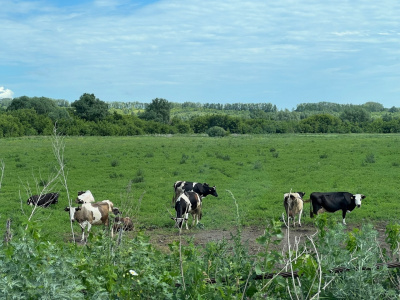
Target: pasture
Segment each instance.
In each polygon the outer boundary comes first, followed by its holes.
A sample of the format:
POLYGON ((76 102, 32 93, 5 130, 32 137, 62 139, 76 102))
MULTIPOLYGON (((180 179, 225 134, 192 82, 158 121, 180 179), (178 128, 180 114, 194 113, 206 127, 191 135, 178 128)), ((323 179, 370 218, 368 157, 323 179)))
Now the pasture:
MULTIPOLYGON (((68 203, 68 193, 73 202, 79 191, 90 189, 97 201, 109 199, 118 207, 125 209, 132 218, 137 229, 161 228, 166 231, 177 231, 171 218, 175 213, 170 203, 173 193, 173 183, 177 180, 206 182, 217 187, 219 198, 209 196, 203 200, 203 217, 201 221, 203 228, 194 230, 230 229, 236 225, 238 208, 241 223, 246 226, 265 226, 271 218, 279 218, 283 212, 283 194, 290 191, 306 191, 305 200, 313 191, 347 191, 366 195, 362 207, 347 215, 346 222, 351 225, 369 222, 397 220, 399 208, 397 189, 400 177, 400 135, 387 134, 311 135, 284 135, 231 136, 222 138, 211 138, 203 135, 189 136, 87 137, 63 137, 65 173, 69 193, 58 179, 51 190, 60 193, 59 202, 46 209, 38 208, 32 219, 42 224, 42 232, 50 241, 61 242, 70 239, 71 233, 68 215, 64 210, 68 203)), ((0 138, 0 159, 4 164, 4 171, 0 194, 0 233, 4 231, 7 218, 13 219, 12 228, 25 223, 33 209, 25 204, 30 194, 37 194, 44 185, 49 182, 58 167, 52 145, 53 137, 0 138)), ((309 203, 305 203, 302 224, 310 224, 309 203)), ((336 220, 341 223, 341 212, 336 212, 336 220)), ((78 225, 74 224, 74 232, 80 232, 78 225)))

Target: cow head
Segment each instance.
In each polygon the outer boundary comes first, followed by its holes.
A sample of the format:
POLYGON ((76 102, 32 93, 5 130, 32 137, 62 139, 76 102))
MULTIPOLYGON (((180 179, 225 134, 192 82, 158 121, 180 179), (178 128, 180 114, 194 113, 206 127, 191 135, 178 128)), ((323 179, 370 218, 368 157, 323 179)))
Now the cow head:
POLYGON ((213 196, 218 197, 218 195, 216 190, 216 186, 214 186, 210 188, 210 194, 213 196))
POLYGON ((35 204, 33 198, 31 197, 29 197, 27 201, 27 204, 31 206, 35 204))
POLYGON ((75 213, 80 210, 81 210, 81 207, 77 206, 79 207, 67 207, 63 210, 69 212, 70 216, 70 221, 73 222, 75 221, 75 213))
POLYGON ((303 199, 303 198, 306 193, 304 192, 297 192, 302 199, 303 199))
POLYGON ((366 198, 366 196, 362 194, 355 194, 354 193, 353 198, 355 202, 355 204, 358 208, 361 207, 361 203, 362 199, 366 198))
POLYGON ((182 218, 172 217, 170 218, 175 221, 175 227, 179 228, 180 232, 181 231, 185 218, 181 217, 182 218))

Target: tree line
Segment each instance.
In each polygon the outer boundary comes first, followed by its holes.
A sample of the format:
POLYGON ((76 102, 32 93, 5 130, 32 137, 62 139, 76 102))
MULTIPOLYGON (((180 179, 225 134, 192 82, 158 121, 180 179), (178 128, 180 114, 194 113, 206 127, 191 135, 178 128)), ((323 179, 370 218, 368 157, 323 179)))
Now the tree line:
POLYGON ((341 104, 326 102, 298 104, 295 110, 278 110, 275 105, 268 103, 201 104, 192 102, 174 103, 162 98, 153 99, 151 103, 127 102, 115 102, 107 103, 99 99, 93 94, 85 93, 77 100, 71 103, 65 100, 59 100, 43 97, 30 97, 24 96, 12 99, 0 99, 0 137, 13 137, 39 135, 51 135, 55 123, 60 132, 67 135, 116 136, 128 136, 150 134, 208 134, 212 136, 223 136, 229 134, 263 134, 286 133, 400 133, 400 109, 395 107, 385 109, 381 103, 369 102, 361 105, 341 104))

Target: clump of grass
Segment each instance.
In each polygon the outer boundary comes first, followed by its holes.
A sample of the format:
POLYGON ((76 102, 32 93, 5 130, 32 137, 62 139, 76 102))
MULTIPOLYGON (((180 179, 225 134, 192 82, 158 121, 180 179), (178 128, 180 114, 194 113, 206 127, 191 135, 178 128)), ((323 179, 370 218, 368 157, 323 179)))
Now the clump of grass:
POLYGON ((136 174, 136 175, 137 176, 132 179, 132 183, 137 183, 144 182, 144 171, 141 169, 139 169, 136 174))
POLYGON ((224 155, 220 153, 217 153, 215 154, 218 159, 221 159, 226 161, 230 160, 230 156, 228 155, 224 155))
POLYGON ((372 153, 371 153, 367 155, 364 161, 366 163, 375 163, 375 155, 372 153))
POLYGON ((109 177, 111 179, 119 178, 120 177, 121 178, 125 176, 122 174, 118 174, 114 172, 110 174, 109 177))
POLYGON ((326 154, 322 154, 319 156, 321 159, 325 159, 328 158, 328 155, 326 154))
POLYGON ((154 157, 154 153, 152 152, 150 152, 146 154, 145 157, 149 158, 154 157))
POLYGON ((262 169, 263 167, 261 162, 260 161, 256 161, 253 167, 253 169, 262 169))
POLYGON ((182 154, 182 155, 181 159, 180 164, 182 164, 186 163, 186 160, 189 159, 189 156, 185 154, 182 154))
POLYGON ((111 163, 112 168, 113 167, 117 167, 119 165, 119 161, 117 160, 112 160, 111 163))
POLYGON ((273 152, 272 157, 274 158, 278 158, 279 156, 279 152, 273 152))

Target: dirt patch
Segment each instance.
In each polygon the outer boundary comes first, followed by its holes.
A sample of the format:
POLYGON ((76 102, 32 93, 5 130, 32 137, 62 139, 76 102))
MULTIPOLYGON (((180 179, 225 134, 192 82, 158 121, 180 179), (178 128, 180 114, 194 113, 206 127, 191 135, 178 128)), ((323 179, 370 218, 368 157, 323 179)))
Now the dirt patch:
MULTIPOLYGON (((232 235, 236 237, 237 229, 227 230, 208 230, 195 228, 188 230, 182 230, 182 241, 192 238, 195 245, 203 246, 210 242, 216 242, 224 239, 232 244, 232 235)), ((179 241, 179 237, 178 230, 172 232, 161 229, 154 229, 152 230, 148 230, 144 233, 150 237, 150 242, 158 249, 164 252, 169 252, 169 245, 175 241, 179 241)), ((243 245, 247 246, 250 254, 257 254, 261 249, 256 239, 264 234, 264 228, 258 227, 243 227, 241 231, 241 238, 243 245)), ((290 228, 289 233, 289 239, 292 247, 296 241, 300 241, 300 244, 305 242, 307 240, 307 236, 312 236, 317 232, 317 228, 312 225, 303 225, 302 227, 290 228)), ((378 239, 381 246, 386 248, 388 247, 385 241, 385 236, 386 224, 384 223, 374 224, 374 228, 378 231, 378 239)), ((285 227, 282 227, 282 231, 284 235, 281 243, 277 247, 283 250, 287 249, 287 231, 285 227)), ((361 226, 356 226, 348 225, 346 228, 347 231, 351 231, 355 228, 361 228, 361 226)))

